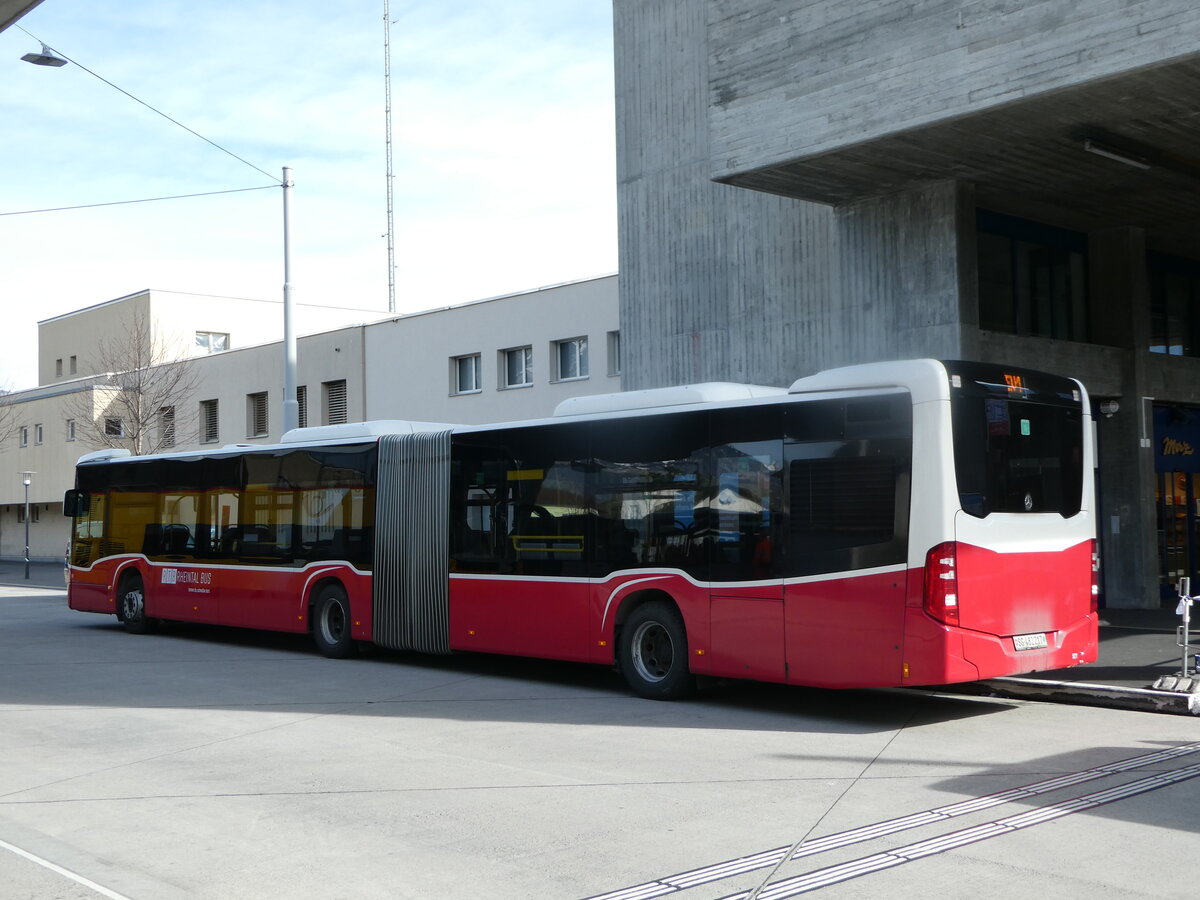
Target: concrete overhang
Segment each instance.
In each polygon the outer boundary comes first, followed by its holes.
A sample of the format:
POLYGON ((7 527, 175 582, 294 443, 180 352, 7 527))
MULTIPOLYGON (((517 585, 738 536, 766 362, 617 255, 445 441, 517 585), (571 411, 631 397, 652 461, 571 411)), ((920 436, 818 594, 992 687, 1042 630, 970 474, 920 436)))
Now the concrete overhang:
POLYGON ((42 2, 41 0, 0 0, 0 33, 42 2))
POLYGON ((1200 220, 1200 103, 1200 57, 1192 56, 1012 101, 978 111, 893 132, 864 141, 739 172, 719 172, 715 180, 733 185, 831 205, 842 205, 912 189, 953 178, 974 184, 979 205, 1058 212, 1058 218, 1086 220, 1092 228, 1129 224, 1167 233, 1195 232, 1200 220), (1110 154, 1086 152, 1085 141, 1110 154))

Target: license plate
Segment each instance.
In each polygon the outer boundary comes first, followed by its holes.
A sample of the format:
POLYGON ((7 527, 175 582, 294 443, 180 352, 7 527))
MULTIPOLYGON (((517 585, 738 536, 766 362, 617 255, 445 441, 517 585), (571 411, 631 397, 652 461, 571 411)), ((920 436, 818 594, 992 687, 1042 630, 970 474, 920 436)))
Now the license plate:
POLYGON ((1048 647, 1047 637, 1045 633, 1037 633, 1035 634, 1028 634, 1016 635, 1012 638, 1015 650, 1019 651, 1035 649, 1044 649, 1048 647))

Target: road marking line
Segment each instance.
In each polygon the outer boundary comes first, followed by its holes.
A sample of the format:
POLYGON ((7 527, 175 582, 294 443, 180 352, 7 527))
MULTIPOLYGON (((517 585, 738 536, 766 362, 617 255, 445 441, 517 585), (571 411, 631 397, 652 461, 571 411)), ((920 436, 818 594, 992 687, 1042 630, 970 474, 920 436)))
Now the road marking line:
MULTIPOLYGON (((790 858, 798 859, 991 808, 1018 800, 1032 797, 1117 774, 1180 758, 1200 751, 1199 741, 1059 776, 994 794, 970 799, 925 811, 817 838, 803 843, 790 858)), ((646 900, 779 864, 790 849, 788 845, 587 898, 587 900, 646 900)))
POLYGON ((132 899, 109 889, 87 878, 5 841, 0 838, 0 848, 7 850, 36 864, 65 877, 106 897, 110 900, 130 900, 132 899))

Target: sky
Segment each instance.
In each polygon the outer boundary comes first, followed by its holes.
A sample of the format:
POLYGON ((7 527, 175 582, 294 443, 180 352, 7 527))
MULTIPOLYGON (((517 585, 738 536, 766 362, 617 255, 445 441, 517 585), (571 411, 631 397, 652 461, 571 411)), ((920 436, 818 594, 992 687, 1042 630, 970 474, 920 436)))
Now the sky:
MULTIPOLYGON (((82 0, 46 0, 0 35, 0 331, 0 388, 19 389, 36 385, 36 322, 145 289, 281 300, 283 281, 282 167, 293 168, 291 279, 296 302, 388 310, 385 93, 383 0, 82 0), (47 69, 19 60, 40 47, 39 40, 79 64, 47 69), (65 207, 220 191, 235 193, 70 210, 65 207)), ((390 0, 396 312, 415 312, 617 271, 611 2, 607 0, 390 0)))

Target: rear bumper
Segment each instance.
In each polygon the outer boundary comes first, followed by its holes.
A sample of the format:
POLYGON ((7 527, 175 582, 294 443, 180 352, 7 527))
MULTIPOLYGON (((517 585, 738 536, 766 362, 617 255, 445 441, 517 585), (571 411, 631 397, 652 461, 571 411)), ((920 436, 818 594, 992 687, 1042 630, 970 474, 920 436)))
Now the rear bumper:
POLYGON ((953 683, 1067 668, 1096 661, 1098 653, 1098 616, 1093 613, 1053 632, 1046 632, 1047 645, 1046 649, 1016 650, 1012 636, 990 634, 942 625, 918 609, 908 608, 906 612, 903 684, 916 686, 953 683))

